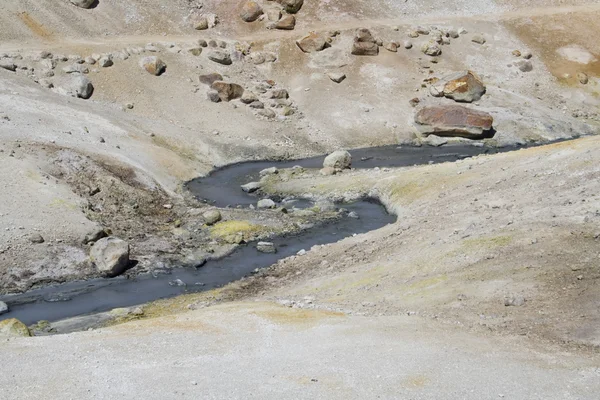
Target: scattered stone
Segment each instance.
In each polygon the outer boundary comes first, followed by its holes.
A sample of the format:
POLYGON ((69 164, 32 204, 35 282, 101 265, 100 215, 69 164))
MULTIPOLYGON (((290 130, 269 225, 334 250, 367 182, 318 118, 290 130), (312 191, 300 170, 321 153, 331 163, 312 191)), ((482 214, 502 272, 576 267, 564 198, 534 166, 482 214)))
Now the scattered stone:
POLYGON ((531 72, 533 69, 533 65, 531 61, 527 60, 520 60, 515 63, 515 64, 519 69, 522 72, 531 72))
POLYGON ((159 76, 166 71, 166 64, 159 58, 155 56, 148 56, 150 57, 145 57, 140 60, 140 66, 146 70, 149 73, 155 76, 159 76))
POLYGON ((249 107, 255 109, 264 109, 264 103, 261 103, 263 102, 257 100, 249 104, 249 107))
POLYGON ((145 50, 151 52, 158 52, 161 50, 155 45, 150 43, 145 46, 145 50))
POLYGON ((405 40, 403 44, 405 49, 412 49, 413 45, 412 42, 407 40, 406 42, 405 40))
POLYGON ((459 38, 460 34, 459 34, 458 30, 454 29, 449 29, 448 32, 447 31, 449 37, 455 39, 459 38))
POLYGON ((272 110, 267 108, 263 109, 261 109, 258 113, 259 115, 269 119, 272 119, 276 117, 276 113, 272 110))
POLYGON ((488 113, 457 105, 446 105, 442 106, 433 106, 425 107, 415 114, 415 121, 419 130, 424 134, 434 134, 440 136, 454 136, 478 139, 485 135, 492 133, 493 129, 493 117, 488 113))
POLYGON ((209 45, 208 44, 205 39, 199 39, 198 41, 198 45, 201 47, 205 48, 209 45))
POLYGON ((90 258, 95 265, 98 271, 107 276, 112 277, 116 276, 124 272, 127 268, 130 262, 129 255, 130 250, 127 242, 115 237, 107 237, 99 240, 93 245, 90 251, 90 258))
POLYGON ((522 53, 518 50, 514 50, 512 53, 513 56, 516 57, 521 57, 522 55, 522 53))
POLYGON ((411 38, 417 38, 419 37, 419 33, 415 30, 414 30, 407 32, 407 35, 411 38))
POLYGON ((409 99, 409 104, 413 107, 415 107, 420 104, 420 99, 418 98, 414 98, 410 100, 409 99))
POLYGON ((517 295, 510 295, 505 297, 504 301, 504 305, 508 307, 509 306, 522 306, 525 304, 526 300, 523 296, 517 295))
POLYGON ((531 59, 533 56, 533 55, 530 51, 526 51, 522 53, 522 57, 527 60, 531 59))
POLYGON ((201 17, 195 21, 194 25, 194 29, 197 30, 205 30, 209 28, 209 22, 207 18, 208 17, 203 16, 201 17))
POLYGON ((429 35, 430 33, 430 29, 422 26, 418 26, 415 31, 419 34, 422 35, 429 35))
POLYGON ((211 86, 214 82, 223 80, 223 76, 221 74, 215 73, 210 73, 208 74, 200 75, 199 78, 200 83, 211 86))
POLYGON ((588 84, 589 82, 589 78, 587 74, 582 72, 580 72, 577 74, 577 78, 580 83, 584 85, 588 84))
POLYGON ((264 54, 260 52, 256 52, 251 54, 250 59, 251 60, 253 64, 258 65, 263 64, 266 60, 264 54))
POLYGON ((262 185, 261 184, 260 182, 251 182, 241 186, 242 190, 247 193, 253 193, 260 189, 262 185))
POLYGON ((442 54, 442 50, 439 44, 434 41, 431 41, 424 43, 421 48, 421 51, 425 54, 432 57, 441 55, 442 54))
POLYGON ((284 30, 293 30, 295 27, 296 22, 296 18, 292 15, 287 15, 282 18, 274 25, 275 29, 284 30))
POLYGON ((90 56, 89 56, 85 58, 85 62, 91 65, 95 65, 97 61, 96 59, 90 56))
POLYGON ((81 243, 85 245, 88 244, 94 243, 99 240, 103 238, 108 236, 106 232, 103 228, 98 227, 94 229, 88 233, 81 239, 81 243))
POLYGON ((229 53, 225 51, 221 50, 213 50, 208 53, 208 56, 207 56, 210 60, 223 65, 231 65, 232 61, 229 53))
POLYGON ((319 52, 329 46, 325 38, 317 33, 312 32, 296 41, 297 46, 305 53, 319 52))
POLYGON ((474 35, 472 39, 470 40, 473 42, 482 45, 486 43, 486 39, 482 36, 484 35, 474 35))
POLYGON ((329 78, 336 83, 340 83, 344 80, 346 79, 346 75, 342 72, 337 71, 333 72, 329 72, 328 75, 329 78))
POLYGON ((486 91, 486 87, 483 83, 480 77, 471 71, 467 71, 463 72, 459 72, 443 78, 430 87, 430 91, 433 96, 438 97, 444 96, 459 102, 471 102, 478 101, 486 91))
POLYGON ((352 49, 351 54, 355 55, 366 56, 373 56, 378 55, 379 51, 379 47, 376 42, 376 41, 369 30, 365 28, 360 28, 362 29, 358 29, 355 35, 352 49))
POLYGON ((323 164, 323 167, 331 167, 337 169, 349 169, 351 166, 352 158, 350 153, 346 151, 335 151, 326 157, 323 164))
POLYGON ((391 41, 393 42, 388 42, 384 44, 384 48, 389 51, 392 52, 397 52, 398 47, 398 43, 391 41))
POLYGON ((9 310, 9 309, 8 305, 4 302, 0 301, 0 315, 7 313, 9 310))
POLYGON ((233 83, 229 83, 222 81, 216 81, 212 83, 211 88, 217 92, 221 100, 227 102, 242 97, 244 92, 244 88, 237 84, 233 83))
POLYGON ((222 217, 221 213, 217 210, 210 210, 205 212, 204 212, 202 216, 206 224, 210 226, 215 224, 220 221, 221 221, 222 217))
POLYGON ((64 72, 69 74, 74 73, 85 74, 89 73, 89 70, 87 66, 81 64, 73 63, 75 64, 68 65, 62 68, 64 72))
POLYGON ((31 235, 29 239, 31 243, 36 244, 41 244, 45 242, 44 238, 39 234, 36 233, 36 234, 31 235))
POLYGON ((289 98, 289 94, 287 90, 285 89, 275 89, 270 92, 270 98, 273 99, 285 99, 289 98))
POLYGON ((0 337, 30 337, 31 333, 26 325, 20 321, 14 318, 13 318, 0 321, 0 337))
POLYGON ((199 56, 201 55, 203 50, 202 47, 193 47, 195 48, 190 48, 189 47, 188 52, 194 56, 199 56))
POLYGON ((105 55, 98 60, 98 64, 99 66, 104 68, 112 66, 114 64, 112 59, 112 55, 105 55))
POLYGON ((70 0, 70 2, 76 6, 81 8, 88 9, 94 4, 96 0, 70 0))
POLYGON ((212 90, 212 89, 207 92, 207 99, 211 101, 212 102, 218 103, 222 101, 221 100, 219 93, 215 90, 212 90))
POLYGON ((243 4, 240 12, 240 16, 243 21, 248 22, 253 22, 257 20, 263 13, 261 6, 255 1, 249 0, 243 4))
POLYGON ((277 250, 273 242, 258 242, 256 246, 257 251, 264 253, 268 253, 273 254, 277 252, 277 250))
POLYGON ((258 201, 257 206, 258 209, 271 209, 276 207, 276 203, 272 200, 267 198, 268 199, 262 199, 258 201))
POLYGON ((298 12, 301 8, 303 4, 304 0, 278 0, 276 1, 282 5, 284 10, 289 14, 294 14, 298 12))

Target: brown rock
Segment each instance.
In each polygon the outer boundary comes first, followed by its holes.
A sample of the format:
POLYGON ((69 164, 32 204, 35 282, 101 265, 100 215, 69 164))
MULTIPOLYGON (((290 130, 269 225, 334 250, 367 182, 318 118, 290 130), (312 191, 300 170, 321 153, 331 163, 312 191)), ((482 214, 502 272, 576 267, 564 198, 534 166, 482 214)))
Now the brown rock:
POLYGON ((385 43, 384 48, 389 51, 392 52, 397 52, 398 46, 398 44, 397 43, 392 41, 393 42, 389 42, 385 43))
POLYGON ((277 0, 283 7, 286 12, 290 14, 294 14, 298 12, 301 8, 303 4, 304 0, 277 0))
POLYGON ((446 106, 432 106, 426 107, 417 112, 415 116, 415 122, 419 130, 425 135, 434 134, 438 136, 453 136, 477 139, 493 134, 493 117, 488 113, 457 105, 450 105, 446 106))
POLYGON ((304 52, 307 53, 317 52, 322 50, 328 46, 328 44, 325 37, 313 32, 311 32, 306 36, 296 41, 297 46, 304 52))
POLYGON ((244 88, 237 84, 233 83, 229 83, 222 81, 216 81, 211 84, 211 89, 215 90, 219 94, 219 98, 223 101, 229 102, 228 101, 242 97, 244 92, 244 88))
POLYGON ((216 73, 212 73, 208 74, 200 75, 199 78, 200 83, 202 83, 206 85, 211 85, 216 81, 222 81, 224 77, 220 74, 216 73))
POLYGON ((292 15, 287 15, 282 18, 275 24, 275 28, 277 29, 284 30, 293 30, 295 26, 296 20, 294 16, 292 15))
POLYGON ((241 19, 247 22, 251 22, 255 21, 263 14, 263 10, 257 2, 253 1, 246 1, 243 5, 240 14, 241 19))
POLYGON ((487 90, 481 79, 472 71, 467 71, 465 72, 460 72, 446 77, 439 81, 436 87, 441 93, 445 97, 452 99, 458 102, 471 102, 479 100, 487 90))
POLYGON ((150 57, 145 57, 140 61, 140 65, 149 73, 153 75, 158 76, 162 74, 166 69, 166 64, 162 60, 155 56, 148 56, 150 57))
POLYGON ((376 42, 375 38, 374 38, 369 30, 365 28, 361 28, 356 31, 351 54, 356 55, 372 56, 377 55, 379 51, 379 47, 376 42))

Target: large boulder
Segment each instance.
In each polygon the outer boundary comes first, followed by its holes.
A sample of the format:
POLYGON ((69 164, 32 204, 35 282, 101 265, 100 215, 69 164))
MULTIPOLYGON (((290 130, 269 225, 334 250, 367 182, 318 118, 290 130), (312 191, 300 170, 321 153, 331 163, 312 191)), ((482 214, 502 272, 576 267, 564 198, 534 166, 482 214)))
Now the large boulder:
POLYGON ((231 100, 236 99, 242 97, 244 92, 244 88, 237 84, 233 83, 229 83, 222 81, 216 81, 211 84, 211 89, 215 90, 218 94, 220 99, 227 102, 231 100))
POLYGON ((415 116, 415 122, 418 129, 425 135, 434 134, 438 136, 450 136, 463 137, 473 139, 479 139, 493 133, 493 117, 488 113, 457 105, 446 105, 442 106, 432 106, 426 107, 417 112, 415 116))
POLYGON ((329 47, 325 37, 322 35, 312 32, 307 35, 296 41, 297 46, 305 53, 309 53, 321 51, 327 47, 329 47))
POLYGON ((263 13, 261 6, 255 1, 248 0, 250 1, 245 1, 240 12, 240 16, 243 21, 248 22, 252 22, 257 20, 263 13))
POLYGON ((372 56, 377 55, 379 51, 379 47, 375 39, 367 28, 362 28, 357 30, 354 40, 352 49, 351 54, 355 55, 359 55, 372 56))
POLYGON ((444 78, 432 85, 430 90, 432 95, 439 97, 445 96, 458 102, 469 102, 478 101, 486 91, 486 87, 478 75, 471 71, 466 71, 453 74, 444 78))
POLYGON ((281 4, 286 12, 290 14, 294 14, 298 12, 301 8, 303 4, 304 0, 277 0, 277 2, 281 4))
POLYGON ((150 56, 140 59, 140 66, 146 70, 149 73, 153 75, 158 76, 165 72, 166 68, 166 64, 159 58, 155 56, 150 56))
POLYGON ((130 252, 129 244, 121 239, 114 237, 107 237, 99 240, 93 245, 90 251, 90 258, 95 265, 98 271, 104 275, 111 277, 116 276, 124 272, 127 268, 130 262, 129 256, 130 252))
POLYGON ((27 326, 20 321, 14 318, 13 318, 0 321, 0 337, 30 337, 31 334, 27 326))
POLYGON ((92 7, 96 1, 97 0, 70 0, 71 3, 78 7, 88 9, 92 7))
POLYGON ((351 165, 352 159, 351 154, 346 151, 335 151, 326 157, 323 164, 324 169, 329 167, 336 169, 349 169, 351 165))

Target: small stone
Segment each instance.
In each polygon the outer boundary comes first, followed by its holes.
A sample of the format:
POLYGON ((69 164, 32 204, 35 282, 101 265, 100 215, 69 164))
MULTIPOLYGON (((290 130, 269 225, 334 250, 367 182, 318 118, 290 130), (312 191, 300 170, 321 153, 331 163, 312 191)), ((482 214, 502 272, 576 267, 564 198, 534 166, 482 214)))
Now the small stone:
POLYGON ((81 8, 88 9, 97 1, 95 0, 70 0, 70 2, 76 6, 81 8))
POLYGON ((266 176, 277 174, 278 174, 279 170, 275 167, 269 167, 271 168, 266 168, 260 171, 259 174, 261 177, 266 176))
POLYGON ((407 40, 406 42, 405 40, 403 44, 405 49, 412 49, 413 45, 412 42, 407 40))
POLYGON ((112 66, 113 64, 112 56, 110 55, 105 55, 98 60, 98 64, 99 66, 104 68, 112 66))
POLYGON ((297 46, 305 53, 319 52, 328 47, 328 44, 325 37, 316 33, 312 32, 311 33, 296 41, 297 46))
POLYGON ((521 53, 519 50, 514 50, 512 53, 513 56, 516 57, 521 57, 522 54, 521 53))
POLYGON ((199 56, 201 55, 203 50, 202 47, 196 47, 188 49, 188 52, 194 56, 199 56))
POLYGON ((199 39, 198 41, 198 45, 201 47, 206 48, 208 45, 207 41, 203 39, 199 39))
MULTIPOLYGON (((266 109, 262 109, 257 113, 265 118, 272 119, 276 117, 276 113, 272 110, 267 108, 266 109)), ((254 104, 253 102, 252 104, 254 104)))
POLYGON ((431 41, 424 43, 422 47, 421 46, 421 51, 425 54, 429 56, 438 56, 442 54, 442 50, 439 44, 434 41, 431 41))
POLYGON ((221 213, 217 210, 210 210, 205 212, 204 212, 202 216, 206 224, 210 226, 215 224, 220 221, 221 221, 222 217, 221 213))
POLYGON ((296 22, 296 18, 292 15, 287 15, 282 18, 274 25, 275 29, 284 30, 293 30, 295 27, 296 22))
POLYGON ((530 51, 526 51, 522 53, 522 57, 527 60, 531 59, 533 56, 533 55, 530 51))
POLYGON ((340 83, 344 80, 346 79, 346 75, 343 72, 336 71, 328 73, 328 77, 334 82, 336 83, 340 83))
POLYGON ((240 99, 242 103, 246 104, 250 104, 256 102, 254 101, 258 101, 258 98, 253 92, 249 91, 244 91, 244 92, 240 99))
POLYGON ((384 44, 384 48, 389 51, 392 52, 397 52, 398 46, 398 44, 397 43, 392 41, 393 42, 388 42, 384 44))
POLYGON ((526 300, 523 296, 517 295, 510 295, 504 298, 504 305, 508 307, 509 306, 521 306, 525 304, 526 300))
POLYGON ((473 42, 482 45, 486 43, 486 39, 482 36, 484 35, 477 34, 479 35, 474 35, 472 39, 470 40, 473 42))
POLYGON ((582 72, 580 72, 577 74, 577 78, 580 83, 584 85, 588 84, 589 82, 589 78, 587 74, 582 72))
POLYGON ((276 207, 276 203, 272 200, 267 198, 268 199, 260 199, 262 200, 258 201, 257 206, 258 209, 271 209, 276 207))
POLYGON ((515 64, 519 69, 522 72, 531 72, 533 69, 533 64, 528 60, 519 60, 521 61, 517 61, 515 64))
POLYGON ((10 71, 15 72, 17 67, 13 60, 14 59, 1 59, 0 57, 0 68, 10 71))
POLYGON ((106 232, 103 228, 97 227, 92 230, 82 237, 84 238, 81 239, 81 243, 85 245, 88 244, 93 243, 103 238, 108 236, 106 232))
POLYGON ((287 90, 285 89, 275 89, 271 91, 270 96, 271 99, 285 99, 289 98, 289 94, 287 90))
POLYGON ((199 30, 205 30, 209 28, 209 22, 207 18, 203 16, 194 22, 194 29, 199 30))
POLYGON ((218 103, 222 101, 221 100, 219 93, 215 90, 209 89, 211 90, 207 91, 207 99, 211 101, 212 102, 218 103))
POLYGON ((34 244, 41 244, 45 242, 44 238, 39 234, 34 234, 30 236, 30 242, 34 244))
POLYGON ((224 65, 229 65, 233 64, 231 59, 230 54, 225 51, 221 50, 213 50, 209 52, 207 57, 212 61, 224 65))
POLYGON ((322 176, 330 176, 335 175, 336 171, 336 169, 332 167, 324 167, 319 171, 322 176))
POLYGON ((460 34, 459 34, 458 30, 453 28, 454 29, 449 29, 448 32, 447 31, 449 37, 455 39, 459 38, 460 34))
POLYGON ((199 79, 200 83, 211 86, 215 81, 222 81, 224 77, 220 74, 216 73, 210 73, 208 74, 204 74, 199 76, 199 79))
POLYGON ((257 251, 264 253, 268 253, 272 254, 277 253, 277 250, 273 242, 262 242, 262 241, 257 243, 256 247, 257 251))
POLYGON ((238 84, 221 81, 216 81, 211 85, 211 89, 216 91, 218 94, 220 99, 227 102, 242 97, 244 92, 244 88, 238 84))

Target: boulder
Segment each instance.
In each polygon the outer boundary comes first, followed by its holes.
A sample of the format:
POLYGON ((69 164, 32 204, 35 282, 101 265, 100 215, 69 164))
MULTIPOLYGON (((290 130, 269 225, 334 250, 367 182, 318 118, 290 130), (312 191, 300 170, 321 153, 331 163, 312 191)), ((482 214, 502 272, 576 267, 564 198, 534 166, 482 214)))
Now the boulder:
POLYGON ((262 199, 258 201, 257 206, 258 209, 271 209, 276 207, 276 203, 272 200, 267 198, 268 199, 262 199))
POLYGON ((213 50, 209 52, 207 56, 210 60, 223 65, 231 65, 232 61, 229 53, 225 51, 221 50, 213 50))
POLYGON ((0 337, 30 337, 31 334, 27 326, 20 321, 14 318, 13 318, 0 321, 0 337))
POLYGON ((473 139, 479 139, 493 133, 493 117, 488 113, 457 105, 447 105, 443 106, 432 106, 426 107, 417 112, 415 116, 415 122, 418 129, 425 135, 434 134, 438 136, 450 136, 463 137, 473 139))
POLYGON ((296 41, 297 46, 304 52, 309 53, 321 51, 327 47, 329 47, 325 37, 314 32, 311 33, 296 41))
POLYGON ((346 75, 342 72, 335 71, 333 72, 328 73, 328 77, 334 82, 336 83, 340 83, 344 80, 346 79, 346 75))
POLYGON ((425 54, 433 57, 441 55, 442 51, 440 45, 434 41, 431 41, 424 43, 421 48, 421 51, 425 54))
POLYGON ((92 7, 96 1, 97 0, 70 0, 71 3, 78 7, 88 9, 92 7))
POLYGON ((202 215, 207 225, 213 225, 220 221, 221 221, 222 217, 221 213, 217 210, 211 210, 207 211, 202 215))
POLYGON ((87 77, 78 74, 72 77, 66 78, 62 80, 55 85, 59 93, 74 97, 76 97, 84 99, 88 99, 92 96, 94 89, 93 85, 87 77))
POLYGON ((484 36, 479 34, 474 36, 473 37, 471 41, 477 44, 478 44, 482 45, 486 43, 486 39, 483 37, 484 36))
POLYGON ((140 60, 140 66, 143 68, 149 73, 153 75, 158 76, 165 72, 166 68, 166 64, 159 58, 155 56, 148 56, 150 57, 145 57, 140 60))
POLYGON ((273 242, 258 242, 256 246, 257 251, 264 253, 268 253, 273 254, 277 252, 277 250, 273 242))
POLYGON ((228 102, 228 101, 242 97, 244 92, 244 88, 237 84, 233 83, 229 83, 222 81, 216 81, 211 85, 211 89, 217 91, 221 100, 228 102))
POLYGON ((203 16, 202 16, 195 20, 193 24, 194 29, 199 30, 205 30, 209 28, 209 22, 207 17, 203 16))
POLYGON ((32 234, 29 239, 31 243, 36 244, 41 244, 45 242, 44 238, 39 234, 35 233, 37 234, 32 234))
POLYGON ((261 184, 260 182, 251 182, 241 186, 242 190, 247 193, 253 193, 260 189, 262 185, 261 184))
POLYGON ((377 55, 379 51, 379 47, 376 42, 376 41, 369 30, 365 28, 357 29, 354 40, 352 48, 351 54, 355 55, 368 56, 372 56, 377 55))
POLYGON ((9 310, 9 309, 8 305, 4 302, 0 301, 0 315, 7 313, 9 310))
POLYGON ((287 90, 285 89, 275 89, 270 92, 270 98, 273 99, 287 99, 289 98, 289 94, 287 90))
POLYGON ((114 64, 112 59, 112 55, 104 55, 106 56, 102 56, 98 61, 98 65, 101 67, 106 68, 111 66, 114 64))
POLYGON ((240 99, 242 103, 246 104, 250 104, 256 102, 254 101, 258 101, 258 98, 253 92, 249 91, 244 91, 244 92, 240 99))
POLYGON ((199 76, 199 80, 201 84, 202 83, 206 85, 211 85, 216 81, 222 81, 224 77, 220 74, 216 73, 210 73, 208 74, 204 74, 199 76))
POLYGON ((466 71, 453 74, 445 77, 433 85, 430 90, 435 97, 440 97, 444 96, 459 102, 470 102, 477 101, 486 93, 486 88, 479 76, 471 71, 466 71))
POLYGON ((351 166, 352 158, 350 153, 346 151, 335 151, 326 157, 323 164, 324 168, 330 167, 336 169, 349 169, 351 166))
POLYGON ((257 20, 263 13, 261 6, 255 1, 248 0, 244 2, 241 9, 240 14, 241 19, 246 22, 253 22, 257 20))
POLYGON ((398 48, 398 43, 391 41, 393 42, 387 42, 384 44, 384 48, 389 51, 392 52, 397 52, 398 48))
POLYGON ((585 85, 589 83, 589 77, 586 73, 580 72, 578 73, 577 74, 577 79, 581 84, 585 85))
POLYGON ((301 8, 303 4, 304 0, 277 0, 277 2, 281 4, 284 10, 289 14, 294 14, 298 12, 301 8))
POLYGON ((293 30, 295 27, 296 22, 296 18, 292 15, 286 15, 274 24, 275 29, 284 30, 293 30))
POLYGON ((130 251, 129 244, 121 239, 114 237, 107 237, 99 240, 93 245, 90 251, 90 258, 95 265, 98 271, 104 275, 111 277, 117 276, 125 271, 130 263, 129 255, 130 251))

